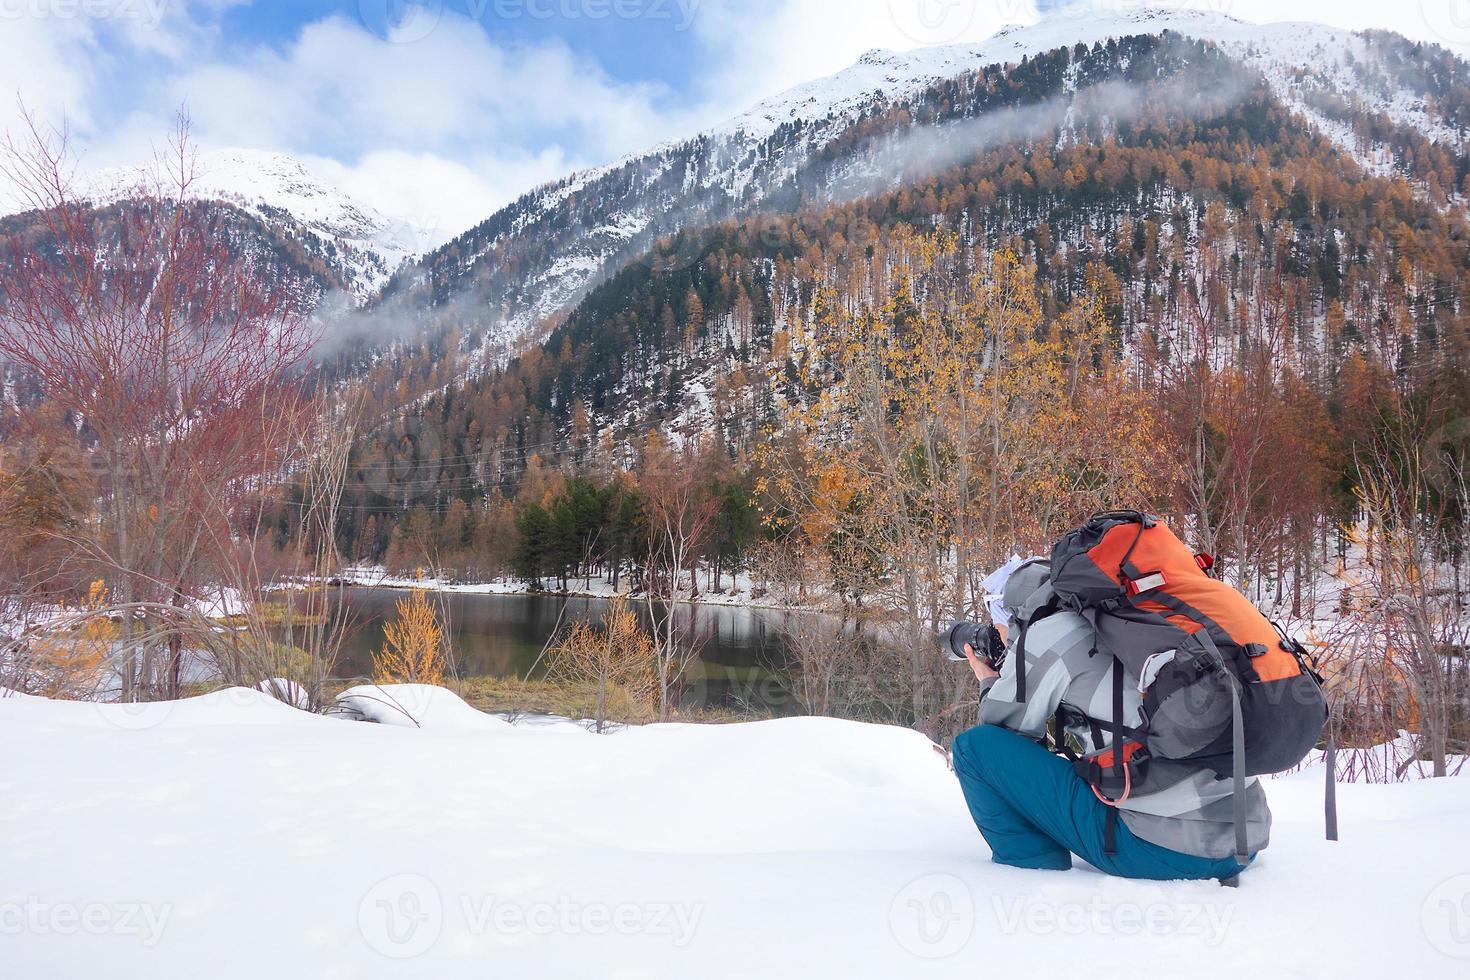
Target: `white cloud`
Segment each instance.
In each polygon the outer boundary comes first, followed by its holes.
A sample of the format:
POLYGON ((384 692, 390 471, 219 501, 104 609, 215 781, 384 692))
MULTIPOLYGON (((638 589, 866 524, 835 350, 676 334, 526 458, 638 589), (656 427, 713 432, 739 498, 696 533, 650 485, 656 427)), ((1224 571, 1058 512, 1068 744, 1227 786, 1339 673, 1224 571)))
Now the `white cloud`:
MULTIPOLYGON (((47 122, 68 118, 87 168, 136 164, 168 136, 173 110, 187 103, 201 148, 243 146, 292 153, 369 205, 452 236, 535 184, 711 125, 799 82, 843 69, 871 47, 909 49, 928 42, 980 40, 1008 23, 1032 23, 1039 17, 1034 0, 690 0, 697 68, 682 92, 612 78, 598 63, 555 40, 514 43, 492 36, 493 16, 477 22, 446 10, 427 33, 411 40, 340 14, 313 21, 284 43, 242 42, 223 33, 220 12, 245 0, 130 0, 113 19, 32 15, 0 19, 0 127, 14 128, 16 92, 47 122)), ((1456 16, 1458 0, 1395 4, 1349 0, 1164 0, 1164 4, 1216 10, 1249 20, 1311 19, 1351 29, 1382 27, 1470 52, 1470 20, 1456 16)), ((0 14, 38 4, 48 0, 0 0, 0 14)), ((1142 6, 1125 0, 1097 0, 1110 6, 1142 6)), ((344 0, 354 16, 360 4, 344 0)))
POLYGON ((389 216, 408 217, 447 238, 474 224, 519 193, 576 167, 604 161, 693 129, 693 118, 670 106, 672 94, 658 85, 621 83, 559 41, 498 45, 478 22, 446 12, 433 32, 411 43, 394 43, 348 17, 332 16, 309 24, 284 46, 215 47, 210 25, 169 16, 152 32, 86 20, 25 19, 19 31, 0 31, 0 83, 26 92, 28 104, 47 120, 70 118, 87 170, 136 164, 167 137, 175 109, 186 105, 197 144, 204 149, 239 146, 291 152, 389 216), (99 55, 119 62, 141 105, 107 120, 93 108, 107 96, 99 55), (114 45, 104 52, 95 35, 105 29, 114 45))
POLYGON ((556 147, 531 156, 478 156, 466 163, 431 154, 376 150, 348 163, 328 158, 305 156, 301 159, 311 170, 353 198, 388 215, 401 216, 409 226, 412 238, 422 243, 439 244, 475 224, 528 188, 559 178, 575 166, 556 147))

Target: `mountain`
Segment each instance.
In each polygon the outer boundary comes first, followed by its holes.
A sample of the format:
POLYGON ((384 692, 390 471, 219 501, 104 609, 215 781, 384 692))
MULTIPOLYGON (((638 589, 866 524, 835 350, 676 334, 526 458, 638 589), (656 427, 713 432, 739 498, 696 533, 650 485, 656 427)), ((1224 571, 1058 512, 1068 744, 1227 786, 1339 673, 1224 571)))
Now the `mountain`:
MULTIPOLYGON (((815 202, 847 200, 896 187, 932 163, 922 142, 876 154, 875 127, 890 135, 906 135, 984 114, 965 110, 905 116, 905 107, 947 83, 1002 66, 1022 64, 1045 52, 1130 36, 1177 35, 1206 42, 1247 70, 1259 73, 1279 101, 1371 173, 1409 173, 1427 143, 1458 161, 1465 153, 1467 105, 1452 80, 1464 65, 1443 51, 1382 33, 1356 34, 1308 23, 1254 25, 1205 11, 1140 11, 1055 16, 1034 26, 1007 28, 985 42, 925 48, 909 52, 871 51, 843 72, 796 87, 704 133, 565 178, 528 193, 393 277, 382 299, 427 328, 453 325, 488 362, 512 354, 621 266, 647 255, 660 240, 741 215, 787 213, 815 202)), ((942 134, 945 161, 1010 139, 1014 119, 1001 126, 942 134)), ((671 269, 688 261, 689 238, 672 242, 651 260, 671 269)), ((1065 96, 1088 79, 1068 79, 1058 94, 1065 96)))
MULTIPOLYGON (((1181 411, 1198 366, 1263 365, 1274 408, 1300 433, 1333 430, 1327 455, 1299 468, 1317 495, 1335 507, 1353 454, 1389 396, 1470 412, 1470 261, 1465 132, 1470 66, 1442 51, 1385 34, 1353 35, 1321 28, 1257 28, 1214 17, 1117 17, 1074 44, 1052 26, 1009 32, 985 45, 867 57, 855 69, 767 103, 716 132, 528 196, 550 209, 507 211, 406 271, 434 295, 454 339, 480 329, 510 331, 503 361, 482 344, 483 370, 458 375, 452 345, 425 339, 415 356, 380 362, 376 404, 407 406, 360 440, 343 546, 353 556, 428 562, 402 543, 432 538, 434 517, 545 484, 545 471, 623 458, 655 427, 674 437, 709 436, 740 460, 781 438, 789 414, 841 383, 810 340, 834 309, 891 317, 912 299, 893 293, 894 272, 950 240, 960 256, 932 287, 961 303, 977 264, 1004 252, 1029 269, 1042 324, 1060 324, 1079 301, 1101 303, 1110 347, 1128 364, 1131 397, 1157 418, 1181 411), (469 244, 494 241, 474 262, 469 244), (548 319, 525 318, 533 300, 548 319)), ((436 545, 444 555, 462 547, 455 529, 436 545)))
MULTIPOLYGON (((259 231, 272 246, 301 254, 296 261, 323 267, 316 276, 323 295, 330 289, 343 290, 360 302, 378 293, 394 271, 415 252, 415 233, 405 222, 391 220, 371 207, 354 200, 309 171, 301 162, 286 154, 251 149, 233 148, 198 153, 195 161, 188 195, 194 199, 228 205, 259 224, 259 231)), ((147 171, 120 168, 102 171, 86 179, 81 194, 102 204, 126 201, 148 177, 147 171)))

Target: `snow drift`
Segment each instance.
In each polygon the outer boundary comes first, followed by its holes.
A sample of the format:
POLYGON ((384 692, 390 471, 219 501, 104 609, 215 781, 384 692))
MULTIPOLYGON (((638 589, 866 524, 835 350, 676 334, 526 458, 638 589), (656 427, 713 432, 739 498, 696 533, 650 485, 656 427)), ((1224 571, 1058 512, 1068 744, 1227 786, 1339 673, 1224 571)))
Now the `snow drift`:
POLYGON ((1081 865, 1070 872, 1027 872, 992 865, 944 760, 919 733, 812 717, 725 726, 649 726, 599 738, 575 728, 479 723, 451 692, 385 687, 356 693, 426 706, 417 726, 352 723, 301 713, 258 691, 237 690, 140 709, 13 696, 0 698, 0 736, 11 752, 0 772, 0 920, 6 976, 303 977, 823 977, 1119 975, 1196 976, 1464 976, 1470 954, 1470 856, 1463 839, 1470 779, 1341 788, 1342 842, 1321 839, 1320 769, 1270 783, 1274 841, 1237 891, 1210 884, 1111 880, 1081 865))

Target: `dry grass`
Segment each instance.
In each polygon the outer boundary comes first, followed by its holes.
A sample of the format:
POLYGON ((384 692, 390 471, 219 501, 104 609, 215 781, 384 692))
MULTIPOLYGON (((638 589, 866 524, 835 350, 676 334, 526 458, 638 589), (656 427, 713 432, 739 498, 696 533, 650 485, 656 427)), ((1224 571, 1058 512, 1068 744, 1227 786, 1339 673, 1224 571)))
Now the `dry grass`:
MULTIPOLYGON (((446 684, 474 708, 490 713, 505 715, 552 715, 575 719, 592 718, 597 702, 597 684, 535 680, 521 681, 514 678, 475 677, 446 684)), ((607 721, 619 724, 646 724, 656 720, 652 706, 637 705, 622 692, 615 689, 608 694, 607 721)), ((770 716, 702 706, 694 710, 676 712, 671 719, 678 722, 720 724, 757 720, 770 716)), ((364 681, 360 680, 337 680, 328 683, 326 700, 330 702, 338 693, 364 681)))

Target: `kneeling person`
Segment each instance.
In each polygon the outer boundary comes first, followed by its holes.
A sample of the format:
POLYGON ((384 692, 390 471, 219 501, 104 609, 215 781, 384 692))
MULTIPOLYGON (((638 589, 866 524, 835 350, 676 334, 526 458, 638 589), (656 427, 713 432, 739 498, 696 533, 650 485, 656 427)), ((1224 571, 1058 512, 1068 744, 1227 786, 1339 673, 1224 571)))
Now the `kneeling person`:
MULTIPOLYGON (((1113 657, 1099 652, 1095 630, 1081 614, 1064 610, 1048 615, 1029 626, 1025 644, 1025 699, 1018 702, 1016 640, 999 674, 966 646, 965 651, 981 684, 980 725, 958 736, 953 747, 954 767, 972 815, 998 863, 1032 869, 1068 869, 1074 854, 1108 874, 1143 879, 1233 879, 1243 868, 1237 860, 1232 781, 1202 767, 1150 758, 1141 783, 1129 785, 1114 803, 1095 790, 1072 762, 1040 745, 1054 717, 1058 736, 1081 747, 1083 757, 1110 759, 1115 702, 1121 689, 1122 715, 1128 726, 1142 727, 1141 699, 1136 684, 1112 675, 1122 669, 1113 657)), ((1005 582, 1001 605, 1011 618, 1045 599, 1050 569, 1043 560, 1024 563, 1005 582)), ((1269 842, 1270 814, 1262 787, 1254 777, 1246 783, 1247 841, 1251 858, 1269 842)))

